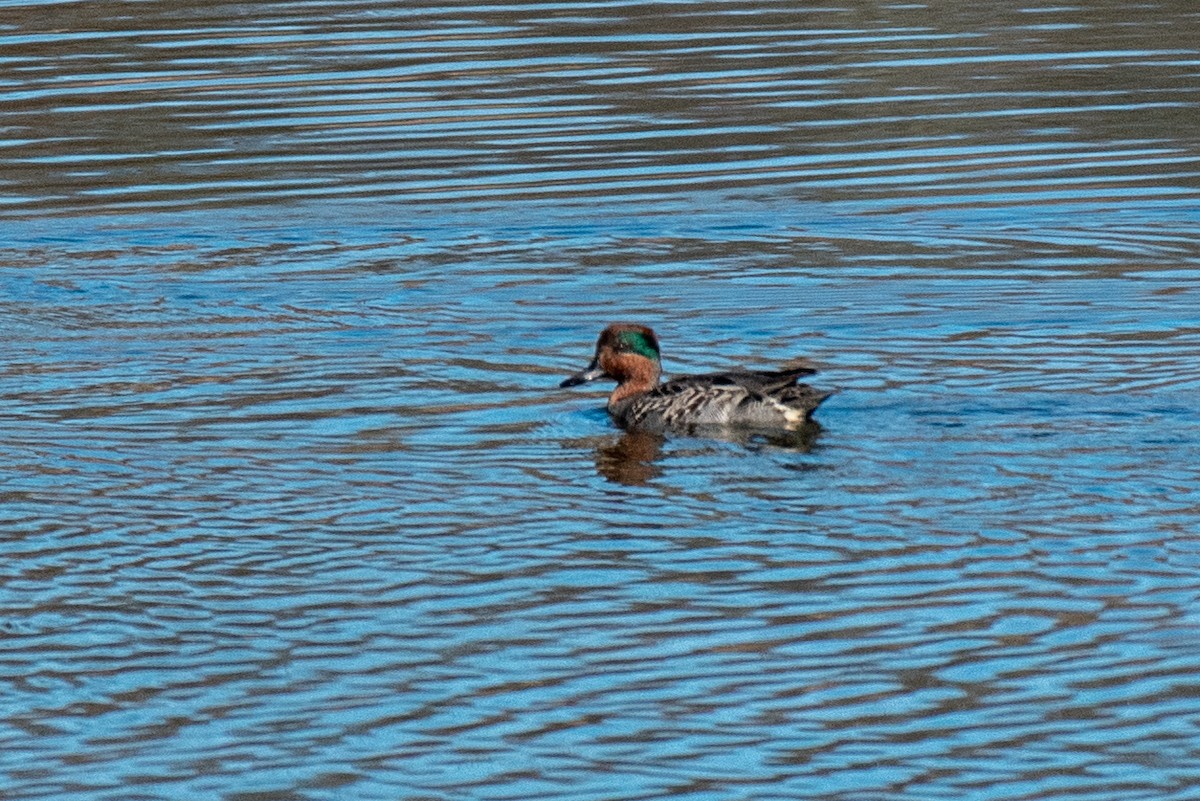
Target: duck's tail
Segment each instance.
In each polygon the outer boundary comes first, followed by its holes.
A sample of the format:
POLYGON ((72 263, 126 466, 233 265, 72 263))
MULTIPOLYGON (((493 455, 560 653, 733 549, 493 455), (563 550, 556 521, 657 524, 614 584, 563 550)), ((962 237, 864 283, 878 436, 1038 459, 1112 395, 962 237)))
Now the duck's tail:
POLYGON ((788 408, 790 421, 798 423, 811 420, 814 412, 826 399, 835 394, 835 390, 823 390, 804 384, 796 384, 784 388, 774 397, 777 401, 788 408))

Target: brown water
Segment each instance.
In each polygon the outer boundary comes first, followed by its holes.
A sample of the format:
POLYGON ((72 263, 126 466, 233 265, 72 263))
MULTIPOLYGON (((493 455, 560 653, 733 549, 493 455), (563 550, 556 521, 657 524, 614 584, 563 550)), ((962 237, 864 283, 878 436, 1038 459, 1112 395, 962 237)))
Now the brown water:
POLYGON ((1200 9, 1187 2, 1073 5, 616 3, 412 6, 377 3, 19 3, 0 6, 0 322, 8 340, 0 364, 0 664, 0 796, 6 799, 699 799, 1188 801, 1200 780, 1200 417, 1195 410, 1200 356, 1200 9), (556 389, 585 360, 601 325, 622 318, 656 326, 669 372, 777 364, 802 355, 823 368, 813 383, 837 388, 812 442, 622 434, 603 413, 603 391, 556 389))

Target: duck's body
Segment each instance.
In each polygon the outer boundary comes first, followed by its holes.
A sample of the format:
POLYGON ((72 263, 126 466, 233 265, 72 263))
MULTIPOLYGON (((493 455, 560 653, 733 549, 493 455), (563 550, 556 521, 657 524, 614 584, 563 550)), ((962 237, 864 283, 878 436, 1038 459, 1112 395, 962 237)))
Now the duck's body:
POLYGON ((614 323, 600 334, 593 361, 587 368, 562 382, 561 386, 567 387, 606 377, 619 382, 608 401, 608 412, 623 427, 642 430, 687 429, 701 427, 736 427, 762 429, 796 429, 810 420, 815 409, 831 394, 797 382, 798 377, 817 372, 809 367, 767 372, 741 370, 680 377, 662 384, 658 341, 653 331, 645 326, 614 323))
POLYGON ((791 371, 768 372, 736 371, 680 377, 658 385, 643 393, 609 404, 608 410, 619 424, 631 428, 680 428, 692 426, 738 426, 768 429, 795 427, 810 419, 814 410, 830 394, 796 382, 798 377, 815 373, 813 369, 799 368, 791 371))

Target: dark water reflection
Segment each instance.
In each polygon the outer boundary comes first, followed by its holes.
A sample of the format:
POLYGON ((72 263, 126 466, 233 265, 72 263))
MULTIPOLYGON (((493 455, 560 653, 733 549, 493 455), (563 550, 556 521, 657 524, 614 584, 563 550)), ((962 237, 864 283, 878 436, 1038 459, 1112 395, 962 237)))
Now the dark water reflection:
POLYGON ((855 4, 803 9, 757 2, 569 5, 224 4, 11 3, 0 12, 0 230, 0 526, 6 551, 0 574, 0 794, 7 798, 433 799, 437 798, 1192 799, 1200 775, 1200 592, 1197 379, 1200 240, 1197 12, 1189 2, 1037 7, 855 4), (835 394, 799 441, 624 434, 610 426, 598 392, 555 389, 603 324, 619 318, 656 326, 670 373, 812 360, 835 394))
POLYGON ((663 455, 664 436, 656 433, 633 431, 622 433, 614 438, 606 437, 595 448, 596 465, 598 473, 611 481, 631 485, 644 485, 661 475, 661 470, 655 464, 663 455))
MULTIPOLYGON (((665 457, 664 447, 668 441, 666 436, 652 432, 631 431, 597 438, 594 447, 597 472, 608 480, 622 484, 643 485, 662 475, 662 469, 655 464, 665 457)), ((696 438, 734 443, 753 450, 765 448, 805 454, 814 448, 822 427, 814 421, 795 431, 761 431, 718 428, 697 430, 683 434, 676 434, 674 438, 696 438)))

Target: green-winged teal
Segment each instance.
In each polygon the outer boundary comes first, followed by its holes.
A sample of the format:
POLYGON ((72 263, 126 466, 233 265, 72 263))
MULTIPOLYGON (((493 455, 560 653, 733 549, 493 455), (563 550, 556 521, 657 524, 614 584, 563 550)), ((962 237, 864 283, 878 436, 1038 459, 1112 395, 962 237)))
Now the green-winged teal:
POLYGON ((815 409, 832 393, 797 383, 798 377, 815 373, 813 369, 804 367, 764 372, 742 370, 680 377, 660 384, 661 369, 658 339, 651 328, 633 324, 613 324, 605 328, 598 338, 594 357, 588 367, 563 381, 561 387, 574 386, 601 378, 615 379, 618 385, 608 400, 608 412, 623 427, 642 430, 689 429, 706 426, 769 429, 796 429, 809 422, 815 409))

